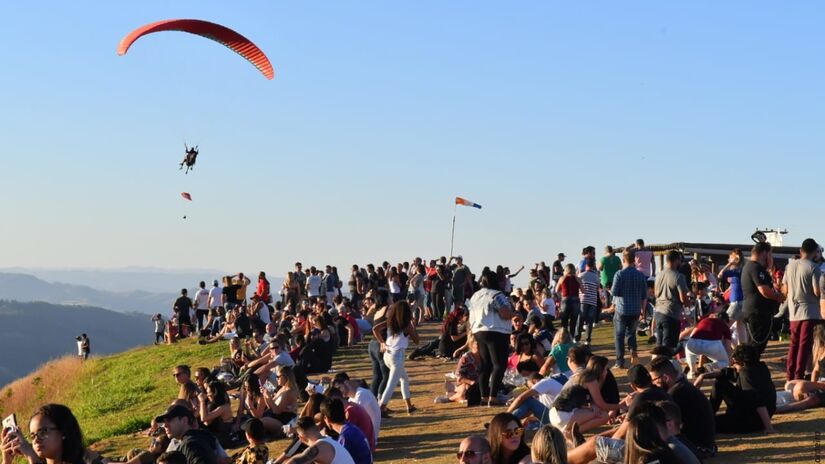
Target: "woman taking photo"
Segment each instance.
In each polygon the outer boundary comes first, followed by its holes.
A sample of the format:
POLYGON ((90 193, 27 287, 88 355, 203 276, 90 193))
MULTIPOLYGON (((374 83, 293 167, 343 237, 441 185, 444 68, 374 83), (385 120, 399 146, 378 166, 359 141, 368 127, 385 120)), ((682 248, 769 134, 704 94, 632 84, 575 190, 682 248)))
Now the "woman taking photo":
POLYGON ((284 366, 279 366, 276 371, 277 381, 276 390, 272 389, 262 388, 259 390, 264 400, 267 409, 265 412, 263 421, 268 430, 280 430, 283 425, 287 424, 296 417, 298 404, 299 390, 295 378, 293 368, 284 366))
POLYGON ((76 419, 68 407, 57 404, 47 404, 38 409, 33 415, 29 423, 29 432, 32 442, 27 442, 24 438, 21 430, 2 430, 2 440, 3 464, 13 464, 14 457, 19 456, 25 458, 29 464, 43 463, 48 464, 102 464, 101 457, 86 450, 83 444, 82 432, 76 419))
POLYGON ((482 274, 480 281, 481 289, 473 294, 469 303, 469 317, 470 329, 478 345, 482 364, 480 374, 480 389, 483 403, 490 405, 499 404, 496 397, 501 387, 507 361, 510 334, 512 330, 511 319, 515 314, 511 301, 504 293, 498 290, 498 278, 493 272, 487 272, 482 274))
POLYGON ((487 438, 490 445, 490 450, 493 464, 528 464, 532 462, 530 449, 524 441, 524 429, 521 424, 520 420, 510 413, 500 413, 495 415, 491 421, 487 430, 487 438))
POLYGON ((411 338, 414 344, 418 344, 418 336, 412 323, 412 313, 410 305, 405 300, 393 304, 387 310, 386 321, 377 324, 373 329, 373 333, 380 346, 384 360, 389 370, 389 377, 386 387, 381 396, 381 409, 384 414, 396 385, 400 380, 402 395, 409 415, 417 409, 411 404, 409 382, 404 363, 405 357, 405 351, 411 338), (386 339, 384 335, 384 329, 386 329, 386 339))

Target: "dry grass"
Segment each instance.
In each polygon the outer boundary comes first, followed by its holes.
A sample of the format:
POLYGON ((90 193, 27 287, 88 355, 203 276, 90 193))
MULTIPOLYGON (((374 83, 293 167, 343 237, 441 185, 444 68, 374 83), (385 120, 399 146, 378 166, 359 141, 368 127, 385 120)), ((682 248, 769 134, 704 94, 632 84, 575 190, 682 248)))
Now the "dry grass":
MULTIPOLYGON (((455 365, 431 359, 406 363, 412 384, 413 403, 420 409, 412 416, 398 414, 382 423, 381 436, 375 462, 396 463, 455 463, 454 453, 461 438, 473 433, 484 433, 483 424, 503 408, 469 408, 454 404, 433 404, 433 397, 443 393, 444 373, 451 371, 455 365)), ((778 433, 770 436, 756 434, 745 436, 719 435, 720 454, 707 463, 790 463, 814 462, 814 432, 825 430, 825 409, 820 408, 796 414, 774 416, 774 423, 778 433)), ((346 370, 352 377, 369 379, 372 372, 364 344, 355 347, 342 349, 334 365, 338 371, 346 370)), ((94 447, 112 456, 122 455, 131 447, 146 447, 146 436, 127 435, 101 441, 94 447)), ((781 359, 787 350, 787 343, 772 343, 765 356, 772 370, 777 388, 782 386, 784 374, 781 359)), ((612 326, 599 326, 595 333, 596 353, 610 357, 612 353, 612 326)), ((428 340, 435 336, 437 328, 434 324, 422 327, 422 340, 428 340)), ((278 455, 286 445, 286 439, 269 443, 272 455, 278 455)), ((622 391, 628 391, 624 371, 614 371, 622 391)), ((398 411, 404 411, 400 395, 397 391, 390 407, 398 411)), ((642 355, 648 346, 642 345, 642 355)), ((650 358, 642 357, 645 362, 650 358)))
POLYGON ((30 375, 15 381, 3 388, 0 394, 0 417, 15 411, 19 420, 27 419, 37 408, 46 403, 62 401, 75 387, 79 379, 83 377, 85 367, 84 362, 75 356, 66 356, 61 358, 47 362, 30 375))

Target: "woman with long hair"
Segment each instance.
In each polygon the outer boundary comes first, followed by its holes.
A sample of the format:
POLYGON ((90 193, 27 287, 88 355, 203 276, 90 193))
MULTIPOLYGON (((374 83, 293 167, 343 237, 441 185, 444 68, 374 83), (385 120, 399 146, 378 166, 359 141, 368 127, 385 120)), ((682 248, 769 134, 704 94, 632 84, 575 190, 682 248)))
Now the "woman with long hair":
POLYGON ((396 267, 390 267, 388 273, 387 279, 392 302, 397 302, 401 300, 402 296, 402 288, 399 273, 396 267))
POLYGON ((405 301, 399 301, 390 306, 387 311, 386 321, 380 323, 373 328, 373 334, 380 344, 384 360, 389 369, 389 377, 386 387, 381 396, 380 401, 382 412, 385 412, 396 385, 400 381, 402 393, 409 415, 417 409, 411 404, 409 381, 404 363, 405 357, 405 351, 411 338, 414 344, 418 344, 418 336, 412 321, 412 311, 410 305, 405 301), (384 335, 384 329, 386 329, 386 339, 384 335))
POLYGON ((663 434, 655 420, 648 414, 642 413, 629 418, 625 441, 624 464, 647 464, 655 462, 661 464, 676 464, 680 462, 663 438, 663 434))
POLYGON ((214 381, 205 384, 205 391, 198 395, 199 403, 199 407, 197 411, 199 420, 204 424, 206 429, 212 433, 224 447, 228 447, 231 443, 230 435, 233 423, 233 415, 229 398, 223 383, 222 382, 214 381))
POLYGON ((438 351, 439 356, 445 358, 453 358, 456 350, 466 343, 468 332, 466 326, 466 322, 468 317, 468 313, 466 308, 458 306, 451 312, 445 318, 441 328, 441 336, 439 340, 438 351))
POLYGON ((469 316, 470 330, 478 343, 482 364, 479 385, 483 402, 488 405, 499 404, 496 396, 500 390, 507 363, 509 338, 512 331, 511 318, 516 314, 511 301, 505 294, 498 289, 498 278, 493 272, 482 273, 480 281, 481 288, 472 295, 469 304, 469 316))
POLYGON ((531 443, 531 457, 534 464, 567 464, 567 449, 565 439, 562 432, 551 425, 545 425, 536 432, 531 443))
POLYGON ((86 450, 83 443, 83 436, 76 418, 68 407, 58 404, 48 404, 41 407, 33 414, 29 423, 31 442, 26 441, 21 430, 2 430, 2 443, 3 459, 2 464, 12 464, 15 456, 20 456, 28 460, 30 464, 42 463, 49 464, 98 464, 102 462, 99 456, 86 450))
POLYGON ((490 445, 490 451, 493 464, 527 464, 532 462, 530 453, 530 449, 524 441, 524 429, 519 419, 509 413, 499 413, 494 416, 490 422, 487 431, 487 438, 490 445))
POLYGON ((579 292, 582 288, 582 282, 576 274, 576 268, 571 262, 565 266, 564 275, 559 281, 556 287, 556 292, 561 295, 560 314, 560 323, 562 328, 566 328, 570 334, 574 334, 581 306, 579 296, 579 292))
POLYGON ((279 366, 276 371, 277 381, 276 390, 271 391, 265 388, 260 390, 267 408, 265 425, 269 424, 267 428, 271 430, 279 430, 286 424, 296 417, 299 395, 299 388, 296 381, 293 368, 286 366, 279 366))

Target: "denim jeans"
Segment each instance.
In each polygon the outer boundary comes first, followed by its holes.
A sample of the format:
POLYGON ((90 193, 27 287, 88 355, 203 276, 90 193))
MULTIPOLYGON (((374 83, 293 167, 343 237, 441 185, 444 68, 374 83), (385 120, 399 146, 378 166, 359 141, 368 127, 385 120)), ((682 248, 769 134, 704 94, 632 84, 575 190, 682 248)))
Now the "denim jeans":
POLYGON ((376 398, 380 398, 381 394, 386 388, 389 377, 389 368, 385 363, 381 352, 380 351, 380 344, 377 340, 373 339, 368 343, 368 352, 372 367, 372 380, 370 386, 371 391, 376 398))
POLYGON ((631 353, 635 353, 637 349, 636 333, 639 321, 639 314, 627 315, 621 315, 617 312, 614 316, 614 329, 616 357, 617 361, 624 362, 625 346, 625 337, 627 340, 627 345, 631 353))
POLYGON ((566 328, 571 337, 575 335, 576 331, 576 326, 580 311, 580 301, 576 296, 571 298, 562 298, 560 306, 560 318, 561 328, 566 328))
POLYGON ((380 404, 384 406, 388 404, 393 394, 394 389, 400 380, 402 396, 405 400, 410 398, 410 390, 409 379, 405 367, 405 350, 397 350, 392 352, 388 351, 383 354, 383 359, 389 369, 389 378, 381 397, 380 404))
POLYGON ((534 397, 530 397, 521 404, 513 413, 517 418, 522 419, 528 416, 529 412, 538 419, 542 425, 549 424, 549 409, 537 399, 534 397))
POLYGON ((680 324, 678 319, 672 318, 662 313, 656 312, 654 314, 656 346, 666 346, 675 352, 679 342, 679 328, 680 324))
POLYGON ((575 335, 576 341, 581 341, 583 331, 585 336, 585 340, 589 343, 591 342, 592 330, 593 325, 598 313, 597 305, 587 304, 582 304, 581 311, 577 323, 577 330, 575 335))

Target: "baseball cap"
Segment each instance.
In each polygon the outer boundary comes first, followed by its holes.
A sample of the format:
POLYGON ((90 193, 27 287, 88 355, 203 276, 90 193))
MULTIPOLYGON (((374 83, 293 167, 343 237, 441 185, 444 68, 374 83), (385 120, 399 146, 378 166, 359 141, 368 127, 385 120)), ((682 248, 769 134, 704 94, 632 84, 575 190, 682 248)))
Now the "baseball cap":
POLYGON ((154 422, 161 423, 165 423, 166 421, 174 418, 183 417, 189 418, 190 420, 194 421, 194 415, 192 411, 188 408, 184 406, 179 405, 175 405, 170 407, 165 414, 156 417, 154 422))
POLYGON ((556 256, 560 258, 564 258, 567 256, 563 253, 560 253, 556 256))

